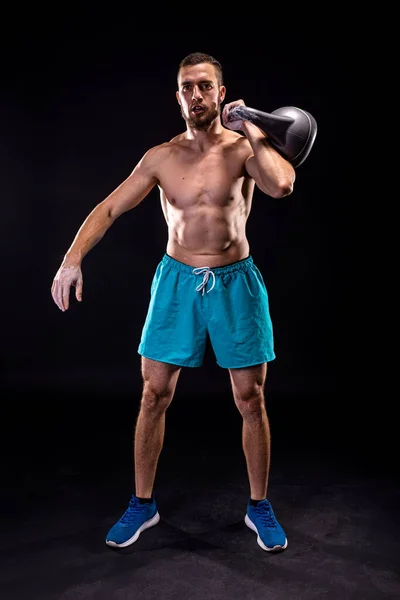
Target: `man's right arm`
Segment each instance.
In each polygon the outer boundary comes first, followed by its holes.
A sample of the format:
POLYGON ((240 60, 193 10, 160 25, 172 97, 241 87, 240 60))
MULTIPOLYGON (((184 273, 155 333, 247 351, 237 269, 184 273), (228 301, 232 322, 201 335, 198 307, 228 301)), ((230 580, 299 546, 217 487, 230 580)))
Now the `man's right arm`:
POLYGON ((52 294, 54 300, 61 310, 66 310, 69 305, 69 294, 71 286, 76 286, 76 296, 78 300, 82 299, 82 283, 81 263, 86 254, 101 240, 108 229, 121 214, 137 206, 149 193, 158 182, 157 173, 157 165, 160 159, 160 146, 156 146, 147 151, 128 177, 110 194, 91 211, 80 227, 71 245, 66 253, 59 269, 53 281, 52 294))
POLYGON ((149 193, 158 182, 155 173, 156 157, 160 147, 154 147, 146 152, 129 176, 108 196, 93 209, 82 224, 65 256, 63 263, 72 264, 80 264, 85 256, 102 238, 108 229, 121 214, 137 206, 149 193))

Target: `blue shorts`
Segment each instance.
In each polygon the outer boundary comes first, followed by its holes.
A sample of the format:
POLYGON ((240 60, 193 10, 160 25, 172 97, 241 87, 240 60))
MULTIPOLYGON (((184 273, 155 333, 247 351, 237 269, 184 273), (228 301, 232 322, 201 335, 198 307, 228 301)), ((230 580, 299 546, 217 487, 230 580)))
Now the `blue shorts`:
POLYGON ((138 353, 143 356, 155 360, 187 367, 200 367, 203 361, 208 335, 219 366, 223 368, 241 368, 271 361, 275 358, 273 339, 273 330, 270 316, 267 290, 260 271, 255 265, 251 256, 231 264, 215 268, 204 267, 194 268, 165 254, 155 271, 151 287, 149 307, 143 328, 138 353))

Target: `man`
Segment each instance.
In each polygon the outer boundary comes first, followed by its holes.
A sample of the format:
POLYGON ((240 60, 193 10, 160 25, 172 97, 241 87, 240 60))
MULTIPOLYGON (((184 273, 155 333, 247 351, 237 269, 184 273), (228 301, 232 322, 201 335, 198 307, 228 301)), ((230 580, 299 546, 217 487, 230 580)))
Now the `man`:
POLYGON ((292 193, 295 177, 294 167, 270 145, 266 134, 250 122, 239 120, 229 121, 229 113, 233 107, 244 104, 243 100, 228 103, 220 110, 226 94, 221 64, 212 56, 195 52, 182 60, 178 68, 176 97, 187 129, 168 142, 153 147, 146 152, 128 177, 90 213, 78 231, 52 283, 53 300, 63 312, 68 309, 71 286, 76 286, 76 300, 82 301, 83 283, 81 265, 83 259, 121 214, 137 206, 156 185, 160 189, 161 204, 168 227, 168 240, 165 254, 157 268, 151 285, 151 298, 138 351, 141 356, 143 391, 134 439, 135 488, 126 511, 107 534, 106 544, 116 547, 125 547, 135 542, 142 531, 157 524, 160 518, 153 493, 157 464, 163 446, 166 411, 173 398, 181 368, 201 366, 208 334, 220 366, 229 370, 234 400, 243 418, 243 442, 250 487, 245 523, 256 533, 259 546, 267 551, 281 550, 287 547, 286 535, 276 519, 267 495, 270 460, 270 432, 264 397, 267 363, 275 358, 267 291, 261 274, 251 257, 245 231, 255 185, 264 193, 274 198, 282 198, 292 193))

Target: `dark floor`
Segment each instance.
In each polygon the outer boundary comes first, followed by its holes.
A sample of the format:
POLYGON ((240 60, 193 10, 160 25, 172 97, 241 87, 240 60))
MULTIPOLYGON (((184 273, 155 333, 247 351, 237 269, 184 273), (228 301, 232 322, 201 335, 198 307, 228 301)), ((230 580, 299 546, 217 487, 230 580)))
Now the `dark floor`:
POLYGON ((288 550, 272 556, 256 544, 256 536, 244 523, 249 488, 241 440, 241 418, 229 395, 185 395, 178 392, 167 413, 166 435, 154 489, 161 519, 159 525, 142 533, 137 542, 124 550, 114 550, 104 544, 107 531, 125 510, 133 488, 132 453, 132 431, 138 403, 128 396, 94 395, 46 390, 41 393, 7 393, 3 396, 2 441, 2 498, 0 550, 0 600, 213 600, 375 600, 400 598, 400 489, 397 466, 395 424, 375 409, 349 410, 349 400, 323 396, 272 395, 267 403, 272 433, 272 458, 269 494, 276 515, 288 537, 288 550))

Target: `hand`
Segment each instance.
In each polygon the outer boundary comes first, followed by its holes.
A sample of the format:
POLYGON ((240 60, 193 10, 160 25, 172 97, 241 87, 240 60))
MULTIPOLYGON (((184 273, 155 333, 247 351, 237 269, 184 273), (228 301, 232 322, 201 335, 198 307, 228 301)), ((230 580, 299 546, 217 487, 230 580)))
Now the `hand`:
POLYGON ((225 105, 222 114, 222 121, 223 125, 229 129, 234 130, 242 130, 243 123, 242 119, 230 121, 229 118, 229 113, 232 108, 239 106, 246 106, 242 99, 235 101, 231 102, 225 105))
POLYGON ((51 290, 52 296, 54 301, 63 312, 67 310, 69 306, 69 298, 71 286, 75 286, 76 290, 75 294, 78 301, 82 301, 83 279, 81 269, 79 265, 61 265, 54 278, 51 290))

